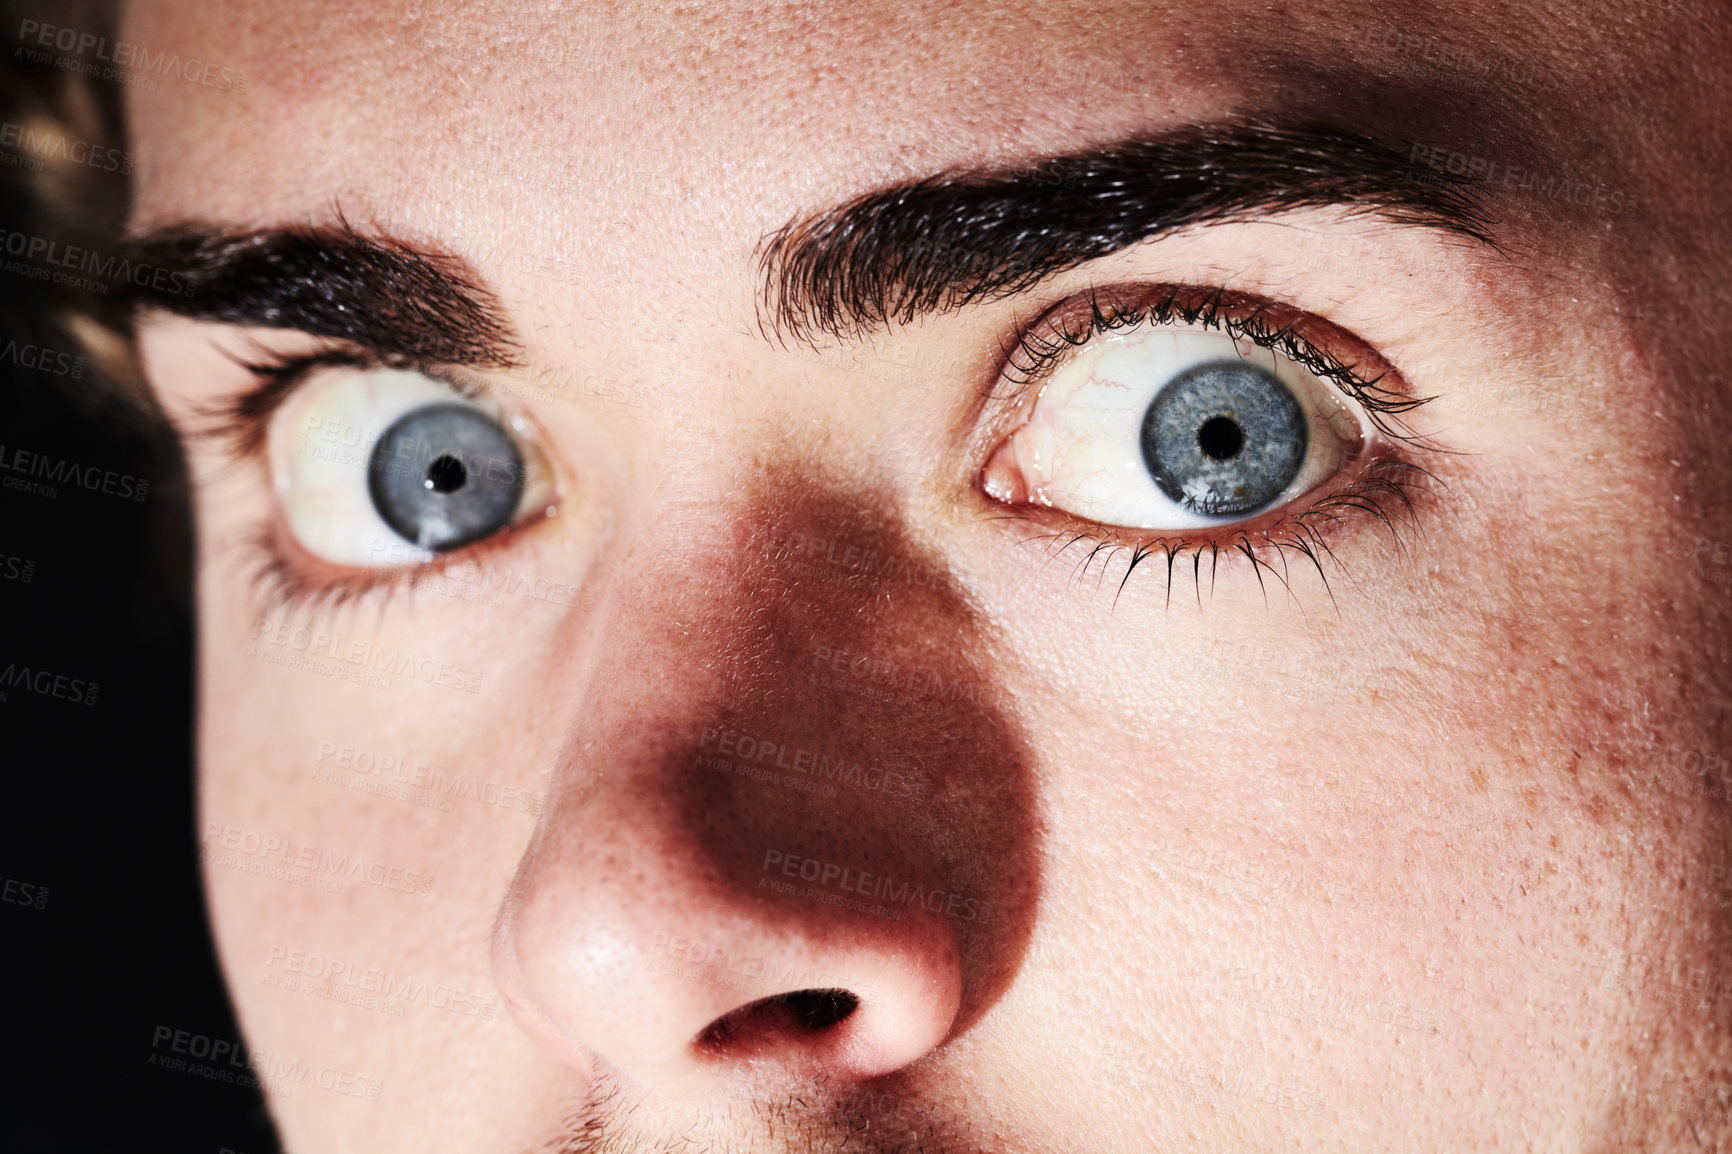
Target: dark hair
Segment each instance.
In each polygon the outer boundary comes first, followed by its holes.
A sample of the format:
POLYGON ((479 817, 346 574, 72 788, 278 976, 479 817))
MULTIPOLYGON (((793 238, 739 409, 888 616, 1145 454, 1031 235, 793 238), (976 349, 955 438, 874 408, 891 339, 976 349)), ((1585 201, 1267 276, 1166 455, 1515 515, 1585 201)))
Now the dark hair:
POLYGON ((0 727, 0 769, 9 794, 0 812, 0 867, 7 893, 7 968, 22 1068, 9 1082, 8 1149, 276 1149, 259 1091, 158 1066, 151 1047, 161 1025, 230 1040, 239 1036, 214 957, 199 884, 192 802, 193 672, 190 527, 180 450, 138 373, 124 294, 108 283, 102 262, 80 269, 85 254, 115 251, 128 206, 130 181, 119 86, 81 68, 77 54, 39 48, 43 25, 115 40, 113 5, 5 2, 6 82, 0 88, 0 480, 0 727))

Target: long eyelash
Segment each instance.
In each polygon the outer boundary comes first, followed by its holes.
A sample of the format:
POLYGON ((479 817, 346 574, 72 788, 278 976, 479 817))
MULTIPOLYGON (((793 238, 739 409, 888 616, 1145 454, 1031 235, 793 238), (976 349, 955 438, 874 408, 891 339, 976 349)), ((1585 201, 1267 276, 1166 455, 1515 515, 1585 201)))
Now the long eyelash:
POLYGON ((302 354, 284 354, 261 348, 249 358, 233 358, 255 379, 252 388, 200 414, 201 422, 192 432, 193 437, 214 440, 242 460, 256 457, 263 451, 272 415, 312 373, 326 368, 385 369, 413 370, 446 383, 462 395, 473 397, 484 390, 449 368, 356 346, 345 346, 302 354))
MULTIPOLYGON (((1326 564, 1353 581, 1352 574, 1324 536, 1328 529, 1347 517, 1371 516, 1387 530, 1397 551, 1406 552, 1404 533, 1417 530, 1421 501, 1448 487, 1435 473, 1393 454, 1374 457, 1344 486, 1258 530, 1229 525, 1214 533, 1168 533, 1156 536, 1074 518, 1057 531, 1035 534, 1024 543, 1046 542, 1050 560, 1072 555, 1078 582, 1095 573, 1099 585, 1119 560, 1125 561, 1114 591, 1114 605, 1138 568, 1157 568, 1166 574, 1166 605, 1171 607, 1175 570, 1190 569, 1198 606, 1202 604, 1204 554, 1209 560, 1207 583, 1212 595, 1222 559, 1247 561, 1267 603, 1272 579, 1293 597, 1291 560, 1312 567, 1339 613, 1326 564)), ((1337 388, 1361 406, 1378 433, 1409 448, 1449 454, 1453 451, 1412 430, 1404 418, 1433 398, 1411 396, 1383 386, 1384 372, 1369 375, 1306 338, 1286 315, 1298 316, 1292 309, 1218 288, 1178 285, 1129 299, 1089 292, 1086 312, 1073 303, 1022 329, 1012 346, 1001 348, 1000 378, 1019 391, 1046 379, 1069 354, 1104 333, 1150 324, 1177 324, 1215 330, 1281 354, 1337 388)), ((1050 525, 1051 510, 1002 513, 999 519, 1050 525)))
POLYGON ((399 593, 408 605, 414 602, 415 588, 424 575, 436 574, 441 567, 435 562, 425 566, 410 566, 321 574, 291 559, 279 537, 281 529, 273 523, 251 528, 236 543, 236 551, 253 616, 261 621, 281 612, 283 622, 301 625, 309 629, 333 628, 342 612, 372 604, 381 615, 399 593))
MULTIPOLYGON (((1315 570, 1338 613, 1339 607, 1325 567, 1326 562, 1352 581, 1352 574, 1323 535, 1333 525, 1347 517, 1369 515, 1381 523, 1399 552, 1407 550, 1403 533, 1419 531, 1418 515, 1423 501, 1448 488, 1444 481, 1425 467, 1394 457, 1374 457, 1348 484, 1262 530, 1235 529, 1226 536, 1200 539, 1173 534, 1150 538, 1133 531, 1076 520, 1061 529, 1025 538, 1025 543, 1045 542, 1049 561, 1060 559, 1080 545, 1087 549, 1073 566, 1079 583, 1098 569, 1096 585, 1103 583, 1118 557, 1124 556, 1126 566, 1114 590, 1114 606, 1134 573, 1148 562, 1166 573, 1166 607, 1171 608, 1175 569, 1189 559, 1198 606, 1202 606, 1202 559, 1206 552, 1210 561, 1208 583, 1212 596, 1216 571, 1222 560, 1241 556, 1248 561, 1268 604, 1269 583, 1264 578, 1265 571, 1293 597, 1289 559, 1300 559, 1315 570)), ((1005 513, 997 519, 1035 521, 1031 513, 1005 513)))
MULTIPOLYGON (((424 580, 442 578, 450 565, 486 553, 487 547, 511 536, 509 531, 455 553, 417 564, 317 574, 309 564, 292 561, 281 538, 282 529, 274 522, 251 529, 239 542, 240 557, 253 607, 261 618, 271 609, 293 614, 306 613, 309 628, 380 593, 381 612, 399 592, 412 605, 416 587, 424 580)), ((305 354, 283 355, 265 349, 241 365, 255 377, 255 386, 205 415, 208 422, 191 435, 218 439, 240 462, 261 457, 272 414, 312 373, 325 368, 409 369, 445 383, 462 396, 474 398, 486 392, 485 386, 450 368, 355 347, 343 347, 305 354)))
POLYGON ((342 611, 372 605, 381 614, 399 594, 411 608, 422 583, 451 579, 450 569, 460 565, 473 565, 485 572, 494 552, 509 549, 517 531, 510 529, 456 551, 417 564, 350 570, 328 565, 332 572, 317 572, 318 562, 292 560, 281 536, 284 530, 275 523, 253 527, 237 541, 239 561, 256 618, 265 618, 273 611, 281 611, 310 628, 331 624, 342 611))
POLYGON ((374 367, 364 351, 341 349, 294 356, 259 350, 251 360, 228 354, 254 378, 254 385, 238 395, 198 413, 199 423, 191 431, 192 438, 212 441, 239 460, 252 459, 262 454, 271 417, 309 374, 323 367, 374 367))
POLYGON ((1146 324, 1177 324, 1217 331, 1279 353, 1332 384, 1361 405, 1378 431, 1393 439, 1424 448, 1442 450, 1426 438, 1412 432, 1403 418, 1434 398, 1410 396, 1382 387, 1383 373, 1371 377, 1305 338, 1291 323, 1278 323, 1269 319, 1281 306, 1232 294, 1223 289, 1170 285, 1162 296, 1128 305, 1090 293, 1087 316, 1073 309, 1024 329, 1014 345, 1002 350, 1002 378, 1021 389, 1044 379, 1067 354, 1105 333, 1146 324))

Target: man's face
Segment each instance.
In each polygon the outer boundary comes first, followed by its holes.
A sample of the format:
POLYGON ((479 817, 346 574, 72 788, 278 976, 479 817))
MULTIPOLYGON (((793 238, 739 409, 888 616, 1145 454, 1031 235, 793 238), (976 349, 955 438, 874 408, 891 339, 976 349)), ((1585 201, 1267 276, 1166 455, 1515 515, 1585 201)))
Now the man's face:
POLYGON ((128 89, 139 165, 134 227, 170 278, 140 328, 148 376, 190 438, 201 555, 201 845, 219 951, 273 1112, 293 1150, 1106 1150, 1594 1148, 1715 1134, 1724 1124, 1727 693, 1726 219, 1721 115, 1729 23, 1646 4, 1587 18, 1532 4, 1362 10, 1332 3, 1021 9, 688 6, 577 11, 555 4, 466 8, 136 5, 122 38, 230 69, 128 89))

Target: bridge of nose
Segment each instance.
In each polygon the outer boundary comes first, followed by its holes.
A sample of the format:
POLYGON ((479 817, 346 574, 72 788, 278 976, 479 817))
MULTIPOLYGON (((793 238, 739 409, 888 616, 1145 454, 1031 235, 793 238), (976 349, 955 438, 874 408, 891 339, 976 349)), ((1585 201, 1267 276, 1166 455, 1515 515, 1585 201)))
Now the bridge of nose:
POLYGON ((665 579, 619 589, 593 627, 603 632, 570 718, 571 738, 535 843, 512 888, 514 950, 525 996, 568 1037, 615 1065, 688 1073, 718 1053, 744 1049, 850 1076, 872 1076, 912 1061, 979 1016, 1009 983, 1031 932, 1038 887, 1037 813, 1029 751, 994 686, 991 643, 966 595, 947 578, 942 560, 915 549, 894 519, 805 475, 766 485, 753 503, 716 510, 730 527, 724 547, 661 557, 665 579))

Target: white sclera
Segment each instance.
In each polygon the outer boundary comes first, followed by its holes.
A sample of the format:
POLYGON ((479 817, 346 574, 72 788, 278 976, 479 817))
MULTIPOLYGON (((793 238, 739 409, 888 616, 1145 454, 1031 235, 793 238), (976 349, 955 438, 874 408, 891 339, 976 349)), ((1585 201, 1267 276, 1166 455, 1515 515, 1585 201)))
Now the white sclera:
POLYGON ((1043 383, 1029 419, 1013 436, 1010 450, 1030 500, 1109 526, 1164 530, 1219 527, 1257 515, 1211 516, 1188 509, 1163 493, 1147 469, 1140 442, 1144 415, 1159 392, 1188 369, 1210 362, 1239 358, 1273 374, 1293 392, 1310 425, 1307 455, 1293 481, 1265 509, 1281 506, 1325 482, 1356 455, 1365 435, 1364 427, 1336 386, 1276 352, 1226 334, 1153 324, 1100 337, 1068 358, 1043 383))
MULTIPOLYGON (((467 397, 446 383, 412 370, 336 368, 317 372, 280 407, 271 420, 268 455, 273 486, 289 529, 305 550, 332 564, 372 568, 400 567, 424 563, 437 556, 403 539, 383 521, 372 502, 368 484, 368 463, 381 436, 396 421, 413 410, 435 403, 461 403, 475 408, 512 430, 514 424, 483 399, 467 397)), ((547 470, 533 466, 533 454, 523 447, 528 480, 520 510, 548 502, 547 470)))

